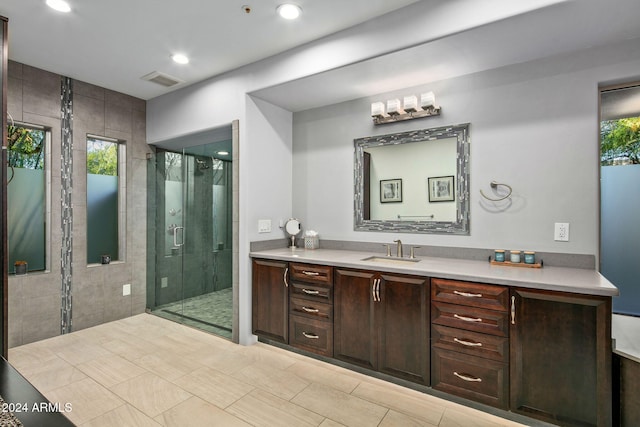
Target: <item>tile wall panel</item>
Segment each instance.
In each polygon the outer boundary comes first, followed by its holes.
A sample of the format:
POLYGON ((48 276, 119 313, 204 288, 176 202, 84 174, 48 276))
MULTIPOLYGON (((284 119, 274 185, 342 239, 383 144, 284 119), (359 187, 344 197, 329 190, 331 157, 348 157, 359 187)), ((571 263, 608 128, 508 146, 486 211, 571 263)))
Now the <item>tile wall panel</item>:
MULTIPOLYGON (((73 80, 73 162, 72 166, 73 238, 72 246, 73 268, 71 279, 72 311, 72 330, 78 330, 143 312, 146 307, 146 155, 152 151, 146 143, 146 101, 87 83, 73 80), (125 140, 127 145, 126 174, 126 259, 106 266, 86 264, 86 138, 87 133, 125 140), (122 296, 123 284, 131 284, 131 296, 122 296)), ((37 272, 9 279, 9 346, 14 347, 60 334, 62 297, 61 277, 62 213, 61 206, 62 176, 61 149, 61 76, 12 61, 9 65, 9 86, 8 97, 9 111, 16 120, 43 125, 51 128, 51 209, 50 268, 47 272, 37 272)))

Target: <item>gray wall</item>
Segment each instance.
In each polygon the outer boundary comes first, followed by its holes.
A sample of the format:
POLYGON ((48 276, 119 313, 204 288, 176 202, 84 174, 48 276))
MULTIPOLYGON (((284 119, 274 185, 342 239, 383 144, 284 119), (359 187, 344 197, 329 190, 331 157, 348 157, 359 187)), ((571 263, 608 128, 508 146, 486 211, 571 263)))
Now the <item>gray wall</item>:
MULTIPOLYGON (((73 306, 73 331, 140 313, 145 310, 146 266, 146 153, 151 151, 146 142, 146 105, 145 101, 75 80, 74 84, 73 157, 73 279, 72 284, 73 306), (126 174, 126 236, 125 261, 104 266, 96 265, 88 266, 86 262, 86 133, 125 140, 127 145, 126 174), (131 295, 122 297, 122 284, 131 284, 131 295)), ((61 76, 11 61, 9 67, 9 83, 8 110, 15 120, 51 127, 52 142, 51 169, 51 243, 47 250, 50 256, 49 271, 9 278, 8 308, 9 346, 13 347, 58 335, 60 330, 61 286, 60 257, 61 238, 60 175, 61 168, 60 103, 61 76)))
POLYGON ((294 114, 293 155, 293 213, 306 227, 319 231, 321 239, 387 242, 400 237, 406 243, 455 247, 516 249, 597 255, 599 236, 598 84, 606 82, 637 79, 640 67, 635 42, 615 45, 506 67, 449 80, 337 104, 294 114), (470 122, 471 152, 471 236, 410 235, 358 232, 353 231, 353 138, 461 123, 470 122), (442 109, 442 116, 374 127, 369 114, 371 102, 424 92, 433 90, 442 109), (491 194, 489 184, 493 179, 513 186, 513 195, 509 203, 491 203, 480 197, 479 189, 491 194), (554 222, 570 222, 570 242, 553 241, 554 222))

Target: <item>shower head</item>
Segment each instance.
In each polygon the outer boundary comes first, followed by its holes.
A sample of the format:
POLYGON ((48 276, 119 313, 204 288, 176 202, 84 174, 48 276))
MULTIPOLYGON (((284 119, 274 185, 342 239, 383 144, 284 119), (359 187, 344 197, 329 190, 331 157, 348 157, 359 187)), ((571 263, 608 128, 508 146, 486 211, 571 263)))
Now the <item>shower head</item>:
POLYGON ((197 166, 199 170, 204 170, 209 169, 209 165, 207 165, 206 161, 202 160, 196 158, 195 161, 196 159, 197 166))

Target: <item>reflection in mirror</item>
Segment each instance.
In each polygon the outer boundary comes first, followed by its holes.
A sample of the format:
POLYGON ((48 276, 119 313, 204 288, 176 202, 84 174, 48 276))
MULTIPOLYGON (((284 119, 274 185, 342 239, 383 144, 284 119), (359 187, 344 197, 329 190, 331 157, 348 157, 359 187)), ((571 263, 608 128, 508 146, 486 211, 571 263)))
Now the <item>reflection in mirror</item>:
POLYGON ((468 124, 458 125, 355 139, 355 230, 456 234, 469 234, 469 147, 468 124))

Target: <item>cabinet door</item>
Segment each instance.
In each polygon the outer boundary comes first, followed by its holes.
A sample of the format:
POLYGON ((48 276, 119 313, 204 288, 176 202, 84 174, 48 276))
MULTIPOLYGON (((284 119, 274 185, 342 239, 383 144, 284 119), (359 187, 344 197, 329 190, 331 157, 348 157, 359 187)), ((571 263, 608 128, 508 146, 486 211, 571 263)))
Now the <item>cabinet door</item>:
POLYGON ((334 296, 334 358, 375 370, 377 366, 377 339, 374 304, 374 272, 339 269, 335 269, 334 296))
POLYGON ((287 262, 262 260, 254 260, 252 275, 252 329, 255 334, 272 340, 284 343, 288 343, 288 286, 287 277, 288 271, 287 262))
POLYGON ((400 378, 426 385, 429 385, 429 286, 428 279, 419 277, 394 275, 383 273, 381 277, 380 288, 380 299, 375 308, 380 311, 379 318, 379 353, 378 370, 400 378))
POLYGON ((611 298, 545 291, 522 289, 513 289, 511 296, 510 330, 511 410, 565 426, 610 426, 612 422, 611 351, 611 298))

